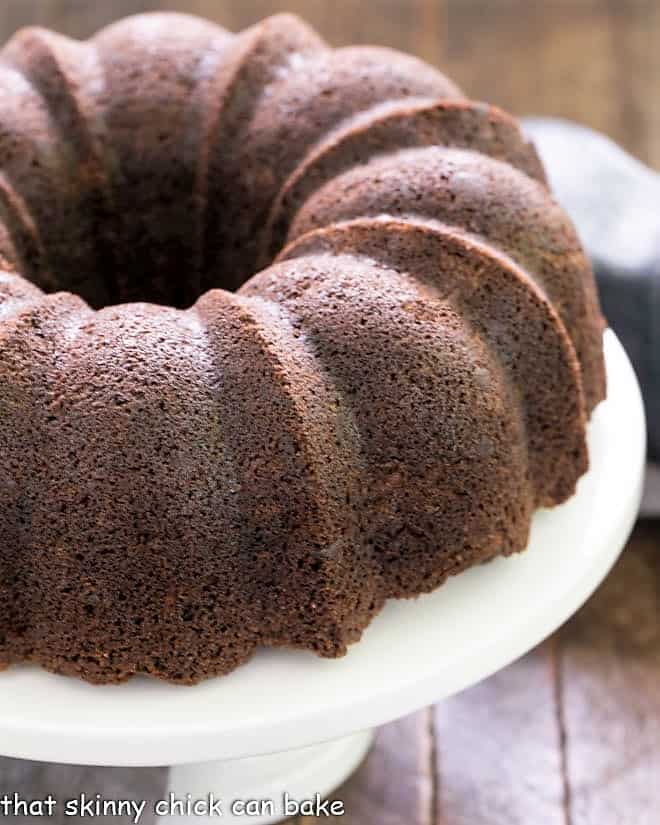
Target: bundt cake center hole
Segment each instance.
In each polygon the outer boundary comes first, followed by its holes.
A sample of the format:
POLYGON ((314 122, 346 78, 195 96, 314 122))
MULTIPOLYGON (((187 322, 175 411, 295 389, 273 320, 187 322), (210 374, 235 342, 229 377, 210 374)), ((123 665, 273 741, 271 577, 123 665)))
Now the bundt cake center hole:
POLYGON ((65 238, 44 248, 42 255, 21 254, 4 267, 16 270, 46 293, 68 292, 79 296, 93 309, 132 303, 149 303, 179 309, 188 309, 208 290, 219 289, 235 292, 254 272, 250 255, 234 248, 218 249, 213 262, 200 261, 201 256, 185 238, 162 239, 163 229, 139 232, 139 237, 126 237, 114 231, 114 226, 111 234, 115 242, 104 241, 91 248, 94 240, 77 243, 65 238))
POLYGON ((153 253, 145 252, 144 256, 121 265, 116 269, 105 266, 101 263, 96 271, 87 272, 65 267, 54 275, 50 272, 47 278, 39 271, 23 273, 33 282, 47 293, 70 292, 80 297, 95 310, 121 304, 145 302, 180 309, 186 309, 192 306, 203 294, 212 289, 236 290, 250 277, 251 273, 233 277, 223 277, 223 273, 199 271, 191 258, 157 251, 153 253))

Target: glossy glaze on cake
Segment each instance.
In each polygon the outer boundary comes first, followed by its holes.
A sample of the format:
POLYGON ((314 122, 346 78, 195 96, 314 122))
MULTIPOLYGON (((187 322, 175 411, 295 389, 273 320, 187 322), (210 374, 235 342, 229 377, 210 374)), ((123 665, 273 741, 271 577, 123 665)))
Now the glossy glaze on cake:
POLYGON ((415 596, 476 563, 525 548, 533 510, 565 501, 588 464, 584 433, 588 416, 605 392, 601 340, 603 327, 590 269, 571 225, 549 194, 538 156, 510 117, 495 108, 467 100, 447 78, 414 58, 376 47, 330 48, 298 18, 277 15, 237 35, 192 16, 157 14, 125 19, 83 44, 37 28, 19 32, 0 54, 0 430, 0 663, 32 662, 95 682, 121 681, 139 672, 188 683, 234 669, 263 645, 303 647, 328 657, 344 654, 388 598, 415 596))

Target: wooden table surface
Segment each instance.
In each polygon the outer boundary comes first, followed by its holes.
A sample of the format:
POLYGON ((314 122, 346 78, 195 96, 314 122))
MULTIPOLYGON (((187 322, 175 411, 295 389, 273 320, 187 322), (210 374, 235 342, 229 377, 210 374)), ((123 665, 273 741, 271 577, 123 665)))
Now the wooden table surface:
MULTIPOLYGON (((344 825, 659 825, 660 814, 660 522, 640 522, 620 562, 594 597, 558 634, 518 662, 465 693, 382 729, 372 752, 360 770, 337 794, 345 803, 344 825)), ((277 10, 291 10, 304 16, 333 43, 377 42, 405 49, 441 66, 475 97, 493 101, 516 113, 552 114, 573 118, 609 134, 646 162, 660 168, 660 4, 655 0, 376 0, 359 4, 345 0, 233 0, 1 0, 0 39, 6 39, 17 27, 36 22, 79 37, 126 13, 167 8, 204 14, 235 30, 277 10)), ((80 769, 0 759, 0 794, 18 792, 24 797, 100 792, 107 798, 159 798, 164 793, 165 771, 80 769)), ((39 820, 16 817, 16 825, 39 820)), ((76 822, 62 817, 51 822, 76 822)))
POLYGON ((122 15, 157 9, 171 9, 204 15, 235 31, 277 11, 292 11, 304 17, 332 43, 374 42, 406 50, 442 67, 458 81, 473 97, 494 102, 517 114, 549 114, 575 119, 607 133, 645 161, 660 169, 660 9, 659 0, 367 0, 157 0, 0 0, 0 43, 21 26, 38 23, 81 38, 122 15))

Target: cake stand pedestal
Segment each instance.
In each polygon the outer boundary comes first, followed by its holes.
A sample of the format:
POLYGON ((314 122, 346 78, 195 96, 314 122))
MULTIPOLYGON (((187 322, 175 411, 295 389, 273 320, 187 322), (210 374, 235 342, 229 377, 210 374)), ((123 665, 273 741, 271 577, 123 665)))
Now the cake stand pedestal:
MULTIPOLYGON (((345 781, 364 759, 374 738, 374 731, 367 730, 325 743, 273 754, 234 760, 185 765, 171 768, 168 793, 178 800, 186 800, 188 796, 208 806, 209 792, 222 801, 222 822, 259 824, 264 825, 297 815, 301 802, 310 807, 303 809, 302 813, 313 814, 315 805, 345 781)), ((171 814, 159 817, 159 825, 182 825, 201 821, 198 816, 192 818, 171 814)), ((212 817, 202 817, 201 822, 212 822, 212 817)))
MULTIPOLYGON (((605 335, 609 398, 596 409, 589 427, 590 471, 580 480, 576 494, 561 507, 535 514, 527 552, 465 572, 432 594, 413 601, 390 602, 344 659, 323 660, 301 651, 264 650, 232 674, 188 688, 138 678, 125 685, 96 687, 27 667, 17 667, 0 674, 0 753, 6 756, 63 763, 117 766, 171 765, 170 790, 178 802, 209 804, 209 793, 222 803, 222 821, 263 825, 282 819, 284 793, 297 802, 328 794, 352 772, 368 750, 371 729, 466 688, 519 657, 561 625, 593 592, 619 555, 633 525, 641 496, 645 453, 644 413, 638 386, 627 356, 610 330, 605 335), (249 800, 264 804, 260 816, 246 811, 249 800)), ((217 811, 206 817, 200 804, 192 815, 171 816, 169 794, 159 810, 162 825, 197 825, 218 820, 217 811)))

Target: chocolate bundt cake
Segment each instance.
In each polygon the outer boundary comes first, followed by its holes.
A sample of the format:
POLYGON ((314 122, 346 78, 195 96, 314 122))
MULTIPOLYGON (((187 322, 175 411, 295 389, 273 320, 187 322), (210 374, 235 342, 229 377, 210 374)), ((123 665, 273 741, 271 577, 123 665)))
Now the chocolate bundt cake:
POLYGON ((388 598, 410 597, 436 588, 452 573, 525 547, 533 509, 564 502, 587 467, 586 420, 605 392, 601 318, 591 272, 571 224, 551 197, 537 154, 510 117, 493 107, 470 101, 441 73, 413 58, 375 46, 332 49, 295 16, 275 16, 237 35, 192 16, 157 14, 124 19, 83 44, 37 28, 18 32, 0 57, 0 664, 31 662, 94 682, 114 682, 142 673, 187 683, 231 671, 262 645, 301 647, 329 657, 344 654, 388 598))

